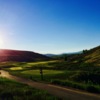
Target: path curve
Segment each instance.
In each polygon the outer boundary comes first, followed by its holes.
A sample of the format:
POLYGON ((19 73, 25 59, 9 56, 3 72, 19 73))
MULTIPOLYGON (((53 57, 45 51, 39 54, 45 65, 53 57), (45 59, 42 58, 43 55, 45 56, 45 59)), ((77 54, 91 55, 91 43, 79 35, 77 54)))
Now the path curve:
POLYGON ((62 100, 68 100, 66 99, 71 100, 100 100, 100 95, 90 93, 86 92, 78 91, 80 90, 75 90, 67 88, 62 87, 55 85, 47 84, 43 83, 35 82, 31 80, 19 77, 9 74, 9 72, 2 70, 1 71, 0 70, 1 74, 0 76, 5 77, 9 79, 15 80, 15 81, 26 84, 35 88, 38 89, 46 90, 47 92, 58 97, 62 98, 62 100))

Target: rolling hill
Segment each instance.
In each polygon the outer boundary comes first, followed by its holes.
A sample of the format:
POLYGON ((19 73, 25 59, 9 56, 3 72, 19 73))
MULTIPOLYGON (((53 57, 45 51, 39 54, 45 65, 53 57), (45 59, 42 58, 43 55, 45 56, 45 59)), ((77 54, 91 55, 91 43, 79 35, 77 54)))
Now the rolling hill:
POLYGON ((68 58, 69 62, 75 62, 76 61, 77 62, 78 61, 86 63, 90 63, 100 66, 100 46, 98 46, 89 50, 84 50, 82 54, 78 54, 69 56, 68 58))
POLYGON ((0 52, 0 62, 13 61, 21 62, 25 62, 38 61, 46 60, 50 59, 50 58, 38 53, 33 52, 29 51, 25 51, 15 50, 11 50, 1 49, 0 52))
POLYGON ((85 62, 92 63, 100 64, 100 46, 97 47, 92 49, 90 49, 90 50, 86 52, 85 57, 84 55, 85 62))

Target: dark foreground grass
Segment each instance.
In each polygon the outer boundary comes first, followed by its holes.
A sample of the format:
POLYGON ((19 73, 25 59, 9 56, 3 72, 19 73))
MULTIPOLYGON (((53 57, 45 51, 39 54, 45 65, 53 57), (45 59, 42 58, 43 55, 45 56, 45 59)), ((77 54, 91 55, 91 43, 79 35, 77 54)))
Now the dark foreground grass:
POLYGON ((0 100, 60 100, 60 99, 49 94, 45 91, 40 90, 32 88, 33 87, 30 87, 27 85, 15 82, 16 81, 9 80, 5 78, 0 77, 0 100))

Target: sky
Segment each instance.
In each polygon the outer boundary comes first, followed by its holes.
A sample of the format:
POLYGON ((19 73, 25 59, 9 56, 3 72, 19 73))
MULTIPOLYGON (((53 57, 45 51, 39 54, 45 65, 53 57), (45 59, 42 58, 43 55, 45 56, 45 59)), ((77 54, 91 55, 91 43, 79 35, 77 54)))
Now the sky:
POLYGON ((100 45, 100 0, 0 0, 0 49, 10 49, 25 50, 32 51, 40 53, 52 53, 56 54, 63 53, 80 51, 84 49, 89 49, 97 46, 100 45))

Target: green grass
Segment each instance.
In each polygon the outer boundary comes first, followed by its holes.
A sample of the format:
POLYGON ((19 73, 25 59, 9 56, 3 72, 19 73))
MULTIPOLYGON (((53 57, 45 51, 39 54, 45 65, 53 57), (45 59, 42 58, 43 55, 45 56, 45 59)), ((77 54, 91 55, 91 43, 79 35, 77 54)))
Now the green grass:
POLYGON ((22 70, 24 68, 20 67, 11 67, 10 70, 22 70))
MULTIPOLYGON (((54 80, 55 76, 60 75, 64 73, 64 71, 61 71, 57 70, 59 71, 55 70, 43 70, 43 77, 45 81, 49 81, 50 82, 53 78, 54 80)), ((22 71, 21 74, 28 76, 30 76, 31 79, 36 80, 41 80, 41 77, 40 70, 29 70, 25 71, 22 71)))
MULTIPOLYGON (((56 71, 58 70, 43 70, 44 77, 46 75, 51 75, 55 74, 53 75, 63 73, 63 71, 58 71, 60 70, 56 71)), ((24 74, 35 75, 40 75, 40 70, 28 70, 26 71, 25 71, 20 72, 24 74)))
MULTIPOLYGON (((10 73, 14 75, 20 76, 21 77, 28 78, 32 80, 41 81, 41 78, 40 69, 36 70, 35 69, 29 70, 11 70, 11 67, 10 69, 10 73)), ((53 79, 57 79, 58 77, 58 80, 60 76, 61 78, 62 80, 62 75, 64 79, 65 73, 64 75, 65 71, 64 70, 60 71, 61 70, 43 70, 43 76, 44 80, 43 81, 49 82, 53 79)))
POLYGON ((34 100, 58 100, 60 99, 49 94, 45 91, 40 90, 36 89, 33 88, 27 85, 15 82, 16 81, 9 80, 5 78, 0 77, 0 100, 33 100, 34 97, 34 100))
POLYGON ((52 61, 54 60, 50 61, 48 61, 36 62, 26 63, 29 65, 36 65, 39 64, 37 65, 41 64, 39 65, 43 64, 44 65, 45 64, 52 63, 56 62, 56 60, 52 61))

